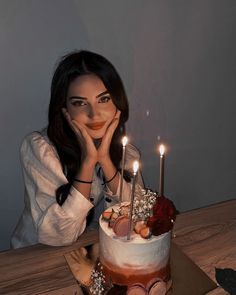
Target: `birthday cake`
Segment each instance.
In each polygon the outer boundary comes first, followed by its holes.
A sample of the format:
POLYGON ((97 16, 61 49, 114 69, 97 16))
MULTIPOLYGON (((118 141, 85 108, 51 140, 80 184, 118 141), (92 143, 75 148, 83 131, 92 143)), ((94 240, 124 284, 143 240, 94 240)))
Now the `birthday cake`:
POLYGON ((152 294, 156 286, 166 289, 166 284, 170 279, 170 268, 169 259, 170 249, 171 231, 176 214, 176 210, 172 202, 166 198, 148 190, 138 187, 135 196, 132 208, 132 220, 130 217, 130 204, 127 202, 116 205, 104 211, 99 221, 100 225, 99 233, 100 245, 100 263, 102 264, 105 275, 114 284, 128 287, 127 294, 152 294))

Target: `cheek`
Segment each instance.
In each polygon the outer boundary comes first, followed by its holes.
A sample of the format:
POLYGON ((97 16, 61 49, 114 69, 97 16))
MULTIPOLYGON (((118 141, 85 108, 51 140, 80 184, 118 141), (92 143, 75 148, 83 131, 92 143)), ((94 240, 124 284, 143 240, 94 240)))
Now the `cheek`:
POLYGON ((68 107, 67 110, 72 120, 74 120, 78 122, 82 122, 84 121, 84 117, 85 117, 83 113, 80 112, 75 108, 68 107))
POLYGON ((117 111, 117 108, 113 105, 111 106, 107 109, 107 117, 111 119, 113 119, 117 111))

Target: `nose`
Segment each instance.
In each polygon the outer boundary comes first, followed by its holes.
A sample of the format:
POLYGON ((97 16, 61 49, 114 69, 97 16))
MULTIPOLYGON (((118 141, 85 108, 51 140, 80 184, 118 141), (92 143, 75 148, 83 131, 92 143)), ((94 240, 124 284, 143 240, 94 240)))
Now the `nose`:
POLYGON ((99 115, 99 113, 97 107, 94 105, 89 105, 88 112, 88 116, 89 118, 93 118, 99 115))

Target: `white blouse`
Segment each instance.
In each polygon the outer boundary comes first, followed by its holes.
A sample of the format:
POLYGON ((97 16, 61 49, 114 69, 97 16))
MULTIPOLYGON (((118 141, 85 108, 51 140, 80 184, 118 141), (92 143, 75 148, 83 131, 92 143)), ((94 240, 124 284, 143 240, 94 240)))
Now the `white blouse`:
MULTIPOLYGON (((67 245, 73 243, 84 231, 86 227, 86 217, 93 207, 93 215, 91 224, 87 227, 97 227, 100 214, 106 208, 118 202, 119 188, 114 196, 107 187, 102 185, 103 180, 98 176, 95 169, 91 189, 90 201, 84 197, 81 193, 72 186, 68 196, 62 206, 58 205, 55 194, 58 187, 68 182, 62 168, 60 160, 55 148, 48 138, 45 130, 42 132, 33 132, 24 139, 20 150, 25 186, 25 198, 24 196, 25 207, 20 219, 16 227, 11 240, 11 244, 13 248, 17 248, 40 243, 56 246, 67 245)), ((140 156, 136 148, 131 145, 127 145, 125 167, 126 170, 132 171, 132 165, 134 160, 139 160, 140 156)), ((124 181, 123 188, 123 200, 130 200, 131 184, 124 181)), ((137 178, 137 183, 143 186, 142 178, 140 173, 137 178)))

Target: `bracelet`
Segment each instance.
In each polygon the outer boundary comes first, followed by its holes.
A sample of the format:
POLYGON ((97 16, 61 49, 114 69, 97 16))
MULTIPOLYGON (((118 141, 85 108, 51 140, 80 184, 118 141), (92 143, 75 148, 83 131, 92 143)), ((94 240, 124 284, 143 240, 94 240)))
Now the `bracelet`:
POLYGON ((74 181, 81 183, 90 184, 92 184, 93 181, 85 181, 74 178, 74 181))
POLYGON ((115 174, 113 176, 110 180, 106 181, 103 182, 102 185, 109 183, 115 178, 118 172, 118 170, 116 170, 115 174))

